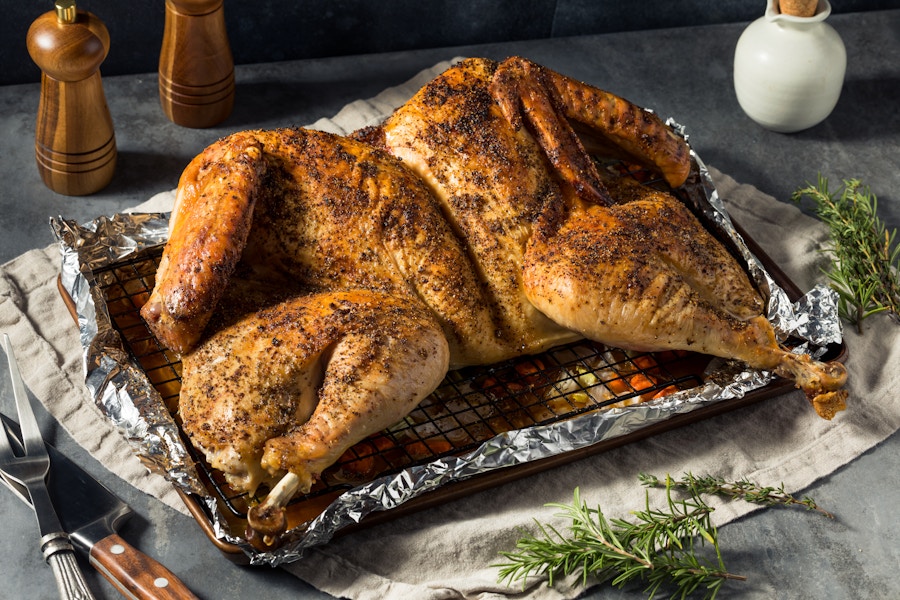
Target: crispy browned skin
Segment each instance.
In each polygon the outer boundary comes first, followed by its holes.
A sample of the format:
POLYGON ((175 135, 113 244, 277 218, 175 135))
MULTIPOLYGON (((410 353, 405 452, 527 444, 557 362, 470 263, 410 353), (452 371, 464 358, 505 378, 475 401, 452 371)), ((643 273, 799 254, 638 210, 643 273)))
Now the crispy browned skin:
POLYGON ((399 419, 436 386, 450 365, 491 363, 584 336, 616 346, 646 350, 680 348, 738 359, 796 380, 828 419, 843 406, 844 369, 782 351, 762 313, 762 300, 734 259, 673 196, 613 179, 596 170, 570 123, 579 122, 631 159, 657 170, 674 186, 683 182, 690 164, 686 145, 654 116, 618 98, 516 58, 502 64, 474 58, 448 70, 425 87, 378 128, 360 132, 353 139, 302 129, 240 132, 211 145, 188 166, 181 178, 171 231, 154 290, 142 313, 157 338, 184 355, 181 413, 189 436, 239 489, 252 490, 262 481, 288 473, 278 487, 278 502, 311 484, 349 445, 399 419))
MULTIPOLYGON (((364 397, 354 391, 342 376, 328 374, 338 340, 300 352, 273 352, 274 339, 256 310, 284 297, 322 307, 335 295, 363 290, 380 294, 384 310, 401 301, 427 311, 447 350, 407 374, 411 361, 384 361, 387 373, 359 366, 357 377, 374 388, 392 377, 409 385, 409 397, 421 399, 440 382, 427 373, 445 373, 450 359, 456 365, 492 362, 527 351, 536 351, 577 336, 545 318, 508 311, 479 274, 484 271, 455 233, 425 184, 394 157, 361 142, 309 129, 240 132, 210 146, 189 165, 182 176, 171 230, 154 291, 141 313, 159 339, 183 354, 182 418, 192 441, 242 489, 253 489, 266 478, 263 473, 303 472, 306 486, 345 449, 378 428, 401 419, 413 406, 388 401, 395 387, 364 397), (319 406, 318 418, 341 422, 345 429, 309 442, 308 409, 290 411, 291 419, 274 422, 266 415, 288 399, 278 394, 288 394, 298 406, 319 406), (356 398, 356 422, 334 414, 348 408, 325 400, 325 389, 334 397, 356 398), (272 453, 260 464, 263 448, 285 443, 299 451, 292 459, 288 451, 272 453), (317 445, 325 457, 304 468, 317 445), (258 364, 274 370, 264 376, 246 368, 258 364), (251 405, 259 413, 259 421, 247 420, 251 405), (308 443, 282 441, 306 436, 308 443), (327 371, 321 381, 308 374, 327 371), (224 313, 207 328, 215 311, 224 313), (244 403, 242 412, 233 409, 236 402, 244 403)), ((374 331, 362 330, 361 309, 349 305, 340 348, 369 357, 374 331)), ((278 335, 279 344, 308 346, 309 330, 328 326, 329 317, 305 311, 306 324, 288 323, 278 335)), ((387 327, 402 342, 391 346, 382 335, 378 343, 393 348, 416 347, 415 330, 387 327)))
POLYGON ((288 470, 298 476, 304 489, 308 489, 323 470, 336 461, 345 450, 363 438, 403 419, 445 376, 449 353, 443 332, 422 304, 402 296, 360 290, 325 294, 300 295, 243 316, 216 331, 195 350, 183 356, 183 381, 179 405, 184 428, 212 465, 221 470, 236 489, 254 491, 260 483, 272 484, 288 470))
POLYGON ((593 139, 600 139, 634 161, 659 171, 673 187, 682 184, 689 172, 689 149, 655 116, 618 97, 564 77, 518 57, 499 63, 483 59, 466 59, 434 80, 394 113, 379 131, 364 134, 401 158, 426 181, 466 239, 474 240, 487 215, 505 214, 507 223, 522 219, 528 242, 521 247, 514 236, 495 235, 496 242, 475 249, 489 256, 508 297, 524 293, 527 302, 555 322, 598 342, 638 350, 686 349, 744 361, 756 368, 770 369, 797 382, 823 417, 829 418, 844 405, 846 372, 840 364, 827 365, 791 354, 778 346, 771 326, 762 315, 763 301, 739 265, 676 198, 624 180, 611 180, 595 169, 569 122, 589 126, 593 139))
POLYGON ((511 57, 498 65, 482 59, 471 59, 482 68, 492 72, 488 88, 511 125, 518 130, 526 122, 559 176, 573 187, 581 197, 587 200, 610 204, 612 200, 605 191, 585 145, 602 155, 619 157, 639 163, 658 171, 673 188, 683 184, 690 171, 689 150, 687 144, 653 113, 617 96, 560 74, 520 57, 511 57))
POLYGON ((161 343, 180 354, 195 345, 227 285, 237 263, 240 259, 252 224, 255 190, 260 184, 260 170, 266 165, 261 159, 261 145, 251 136, 236 136, 226 148, 208 148, 191 162, 181 176, 169 228, 169 238, 156 275, 156 285, 149 300, 140 311, 161 343))
POLYGON ((512 130, 484 83, 491 79, 493 63, 482 61, 466 61, 462 66, 451 68, 422 89, 388 119, 383 128, 382 144, 427 182, 440 204, 447 220, 465 243, 467 252, 477 266, 477 275, 503 322, 510 324, 509 335, 517 354, 538 351, 547 337, 558 342, 565 339, 559 327, 543 315, 526 297, 521 275, 525 246, 532 233, 534 223, 546 208, 562 201, 559 185, 540 148, 524 129, 512 130))
POLYGON ((611 345, 646 351, 680 349, 735 358, 766 368, 776 347, 771 326, 761 317, 763 302, 742 269, 679 201, 665 193, 649 191, 643 199, 609 207, 578 205, 566 214, 563 224, 538 232, 529 243, 524 271, 525 285, 531 300, 546 314, 560 324, 611 345))
POLYGON ((424 183, 396 159, 367 144, 321 132, 299 129, 239 132, 210 146, 187 167, 181 178, 171 231, 151 297, 141 312, 159 340, 180 353, 194 348, 241 259, 242 276, 312 291, 367 289, 415 296, 432 309, 448 336, 454 365, 491 363, 525 351, 535 352, 574 337, 541 315, 527 301, 517 280, 510 285, 502 279, 520 271, 522 246, 530 230, 528 215, 516 215, 490 207, 493 217, 482 211, 479 237, 472 243, 461 240, 424 183), (514 236, 502 248, 493 237, 504 227, 514 236), (505 261, 506 269, 498 272, 492 263, 505 261), (483 245, 498 250, 480 254, 483 245))

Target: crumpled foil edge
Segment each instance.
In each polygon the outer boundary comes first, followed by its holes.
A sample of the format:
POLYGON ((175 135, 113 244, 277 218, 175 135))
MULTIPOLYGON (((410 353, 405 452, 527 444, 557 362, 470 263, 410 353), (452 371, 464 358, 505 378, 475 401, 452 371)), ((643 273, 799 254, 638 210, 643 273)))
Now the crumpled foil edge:
POLYGON ((767 317, 781 338, 795 337, 804 340, 821 349, 820 355, 829 344, 840 344, 843 338, 842 327, 838 314, 838 294, 827 285, 818 284, 794 304, 790 300, 786 292, 777 284, 758 259, 749 249, 741 236, 737 231, 727 212, 706 166, 696 153, 692 152, 692 156, 697 165, 703 188, 703 195, 707 201, 705 215, 734 242, 757 285, 769 295, 767 317))
MULTIPOLYGON (((82 347, 85 382, 95 402, 121 432, 147 467, 166 476, 179 489, 201 500, 212 517, 212 527, 217 538, 240 547, 254 565, 276 565, 301 559, 306 549, 327 543, 335 534, 375 512, 390 510, 451 482, 580 449, 634 432, 653 424, 725 400, 739 398, 770 383, 774 375, 765 371, 727 369, 708 374, 707 384, 650 402, 586 414, 553 424, 510 431, 495 436, 468 454, 435 460, 348 490, 336 499, 301 532, 288 532, 290 542, 270 552, 255 551, 243 537, 232 535, 215 501, 202 484, 175 422, 155 388, 127 353, 95 283, 94 271, 166 242, 169 212, 105 216, 83 226, 60 217, 50 220, 62 254, 61 283, 75 305, 82 347)), ((745 244, 731 221, 705 164, 691 151, 697 167, 691 193, 700 198, 699 207, 712 224, 733 241, 760 289, 768 296, 767 315, 781 339, 796 338, 808 341, 797 350, 821 355, 828 344, 842 341, 836 292, 820 284, 794 304, 745 244)), ((669 120, 669 124, 684 136, 683 127, 669 120)))
POLYGON ((61 254, 60 284, 69 296, 77 319, 86 387, 95 403, 120 432, 140 459, 149 469, 162 474, 181 489, 189 493, 207 495, 192 461, 181 440, 178 427, 160 395, 141 368, 125 349, 121 336, 115 328, 104 298, 95 278, 95 271, 126 259, 144 250, 164 244, 167 238, 169 213, 144 213, 104 216, 84 225, 58 217, 50 219, 50 226, 58 241, 61 254))

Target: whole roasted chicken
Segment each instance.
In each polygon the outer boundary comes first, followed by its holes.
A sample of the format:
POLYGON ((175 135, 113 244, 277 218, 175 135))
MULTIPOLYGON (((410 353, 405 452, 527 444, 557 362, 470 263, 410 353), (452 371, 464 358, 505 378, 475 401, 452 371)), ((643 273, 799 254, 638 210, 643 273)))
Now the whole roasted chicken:
POLYGON ((688 145, 652 113, 615 96, 516 57, 500 63, 483 59, 465 60, 431 81, 380 126, 346 137, 305 129, 243 131, 214 143, 193 160, 182 175, 154 291, 141 313, 159 340, 183 356, 180 416, 191 440, 237 489, 253 491, 264 482, 272 488, 265 502, 250 513, 251 527, 270 535, 284 526, 281 506, 299 490, 304 491, 352 444, 402 419, 441 382, 449 367, 495 362, 584 337, 621 348, 644 350, 682 349, 738 360, 795 380, 826 419, 844 407, 844 367, 820 363, 782 349, 763 313, 763 301, 741 267, 681 202, 668 194, 613 178, 596 167, 591 154, 614 155, 656 171, 674 188, 683 184, 691 168, 688 145))

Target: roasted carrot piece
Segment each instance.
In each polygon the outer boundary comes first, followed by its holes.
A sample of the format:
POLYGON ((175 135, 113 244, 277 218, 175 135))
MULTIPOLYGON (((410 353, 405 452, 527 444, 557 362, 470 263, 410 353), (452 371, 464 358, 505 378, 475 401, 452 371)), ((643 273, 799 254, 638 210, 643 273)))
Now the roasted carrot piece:
POLYGON ((633 390, 629 387, 627 381, 623 378, 616 378, 609 381, 605 382, 606 387, 616 396, 622 395, 628 393, 633 390))
POLYGON ((650 355, 642 355, 633 359, 632 361, 635 366, 642 370, 649 370, 658 367, 658 363, 654 357, 650 355))
POLYGON ((640 373, 633 376, 629 379, 629 383, 634 390, 639 392, 646 389, 651 388, 656 385, 656 381, 648 375, 640 373))
POLYGON ((656 392, 650 399, 657 399, 667 395, 669 395, 679 391, 676 385, 670 385, 656 392))
POLYGON ((406 451, 416 460, 418 460, 446 452, 452 449, 452 445, 448 441, 440 439, 433 439, 422 442, 415 442, 405 447, 406 451))
POLYGON ((358 475, 365 475, 374 471, 375 465, 374 457, 370 455, 356 460, 351 460, 351 461, 341 465, 342 470, 349 474, 358 475))

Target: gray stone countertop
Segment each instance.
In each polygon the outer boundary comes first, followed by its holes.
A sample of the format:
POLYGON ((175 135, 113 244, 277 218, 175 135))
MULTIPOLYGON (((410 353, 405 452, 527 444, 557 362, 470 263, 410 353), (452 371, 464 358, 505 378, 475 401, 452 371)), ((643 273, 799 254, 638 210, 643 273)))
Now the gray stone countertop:
MULTIPOLYGON (((108 188, 91 196, 78 198, 56 195, 42 184, 34 163, 33 138, 39 91, 37 84, 0 87, 0 262, 54 242, 47 220, 56 215, 84 221, 132 207, 156 193, 174 188, 181 171, 192 157, 213 140, 239 129, 307 124, 333 114, 351 100, 370 97, 439 61, 462 55, 497 57, 519 54, 574 77, 605 88, 685 124, 694 149, 710 165, 781 200, 822 173, 836 183, 845 178, 860 178, 879 196, 879 213, 892 229, 900 223, 900 10, 834 15, 829 19, 847 46, 848 69, 843 93, 832 115, 822 124, 797 134, 779 134, 762 129, 743 114, 734 95, 732 72, 733 49, 746 23, 507 43, 237 67, 236 109, 226 122, 209 130, 184 129, 167 121, 158 105, 156 73, 104 78, 104 87, 115 127, 119 155, 116 174, 108 188)), ((790 511, 763 510, 723 527, 722 541, 751 582, 737 591, 737 598, 795 598, 900 598, 900 505, 897 501, 900 435, 896 435, 805 491, 822 505, 839 509, 839 521, 827 522, 790 511)), ((282 571, 237 566, 224 559, 191 520, 116 479, 40 413, 44 431, 54 431, 50 441, 124 498, 137 512, 122 531, 124 537, 177 572, 200 598, 321 598, 328 597, 282 571)), ((54 598, 57 594, 49 569, 38 560, 33 517, 10 493, 0 491, 3 533, 0 537, 0 597, 54 598)), ((644 598, 639 589, 620 591, 605 587, 585 591, 585 598, 644 598)), ((112 586, 90 569, 88 579, 99 598, 119 598, 112 586)))

